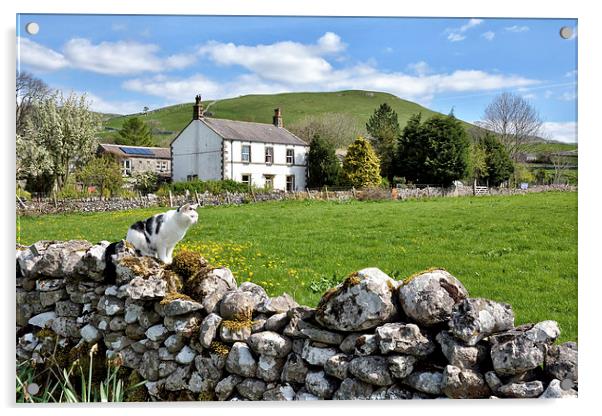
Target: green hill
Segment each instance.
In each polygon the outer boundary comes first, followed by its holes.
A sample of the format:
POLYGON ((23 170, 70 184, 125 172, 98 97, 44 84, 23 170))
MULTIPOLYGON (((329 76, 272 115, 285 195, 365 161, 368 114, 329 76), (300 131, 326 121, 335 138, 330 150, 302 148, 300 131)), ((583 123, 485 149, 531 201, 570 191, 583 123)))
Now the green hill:
MULTIPOLYGON (((288 93, 268 95, 249 95, 212 102, 207 100, 203 104, 212 117, 235 120, 271 123, 274 109, 279 106, 282 110, 285 127, 293 125, 307 116, 329 113, 344 113, 351 116, 359 127, 364 127, 368 119, 379 105, 386 102, 397 112, 402 129, 411 115, 420 111, 425 118, 437 113, 417 104, 386 93, 353 90, 349 91, 306 93, 288 93)), ((141 113, 110 118, 104 122, 105 130, 101 133, 102 139, 111 143, 117 135, 117 131, 126 119, 133 117, 142 117, 151 126, 157 145, 166 145, 185 127, 192 117, 192 103, 185 103, 150 111, 145 115, 141 113)))

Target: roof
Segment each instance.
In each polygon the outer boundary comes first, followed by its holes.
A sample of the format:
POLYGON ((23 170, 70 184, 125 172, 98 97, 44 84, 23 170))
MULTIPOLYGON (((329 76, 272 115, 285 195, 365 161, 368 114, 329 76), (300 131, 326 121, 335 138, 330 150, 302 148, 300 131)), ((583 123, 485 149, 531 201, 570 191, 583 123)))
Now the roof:
POLYGON ((106 144, 99 144, 99 153, 102 149, 103 152, 110 153, 122 158, 128 158, 132 157, 134 158, 157 159, 171 159, 170 149, 168 148, 153 147, 133 146, 106 144))
POLYGON ((307 143, 284 128, 271 124, 210 118, 202 118, 201 121, 203 122, 220 136, 225 139, 256 142, 308 146, 307 143))

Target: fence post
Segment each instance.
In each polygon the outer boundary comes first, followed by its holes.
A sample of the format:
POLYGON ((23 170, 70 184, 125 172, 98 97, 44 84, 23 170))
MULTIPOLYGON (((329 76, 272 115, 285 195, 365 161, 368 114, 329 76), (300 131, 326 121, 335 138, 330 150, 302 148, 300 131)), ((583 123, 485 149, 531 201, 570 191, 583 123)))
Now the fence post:
POLYGON ((312 199, 311 194, 308 187, 307 189, 306 187, 306 189, 308 196, 309 199, 312 199))
POLYGON ((195 189, 195 194, 196 200, 198 205, 200 205, 200 201, 199 196, 197 191, 195 189))
POLYGON ((327 186, 323 187, 325 188, 326 200, 329 200, 329 195, 327 186))
POLYGON ((354 199, 357 199, 355 187, 352 187, 352 192, 354 199))
POLYGON ((171 190, 169 192, 169 196, 170 208, 173 207, 173 196, 171 190))

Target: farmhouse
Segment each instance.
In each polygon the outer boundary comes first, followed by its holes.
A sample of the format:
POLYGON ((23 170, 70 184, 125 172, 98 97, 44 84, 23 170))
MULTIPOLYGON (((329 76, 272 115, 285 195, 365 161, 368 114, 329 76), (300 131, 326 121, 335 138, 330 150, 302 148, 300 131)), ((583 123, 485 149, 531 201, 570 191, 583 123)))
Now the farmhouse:
POLYGON ((170 148, 130 146, 107 144, 99 144, 97 151, 97 155, 109 154, 114 155, 121 165, 123 176, 131 176, 133 172, 152 171, 163 177, 169 177, 171 167, 170 148))
POLYGON ((290 191, 304 189, 306 185, 306 154, 309 148, 305 142, 284 128, 280 108, 275 109, 272 124, 217 119, 204 116, 200 95, 198 95, 193 110, 193 119, 171 143, 172 181, 211 180, 229 179, 255 186, 290 191))

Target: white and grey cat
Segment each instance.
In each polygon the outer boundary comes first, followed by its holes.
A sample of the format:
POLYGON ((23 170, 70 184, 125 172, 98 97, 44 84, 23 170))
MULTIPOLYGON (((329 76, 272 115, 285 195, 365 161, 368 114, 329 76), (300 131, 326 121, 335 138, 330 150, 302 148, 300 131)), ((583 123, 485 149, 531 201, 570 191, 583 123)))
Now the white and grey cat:
POLYGON ((197 204, 185 204, 177 209, 154 215, 144 221, 139 221, 133 224, 129 229, 126 238, 142 255, 152 256, 157 258, 166 264, 171 264, 173 251, 177 243, 183 239, 189 227, 198 221, 197 204))

